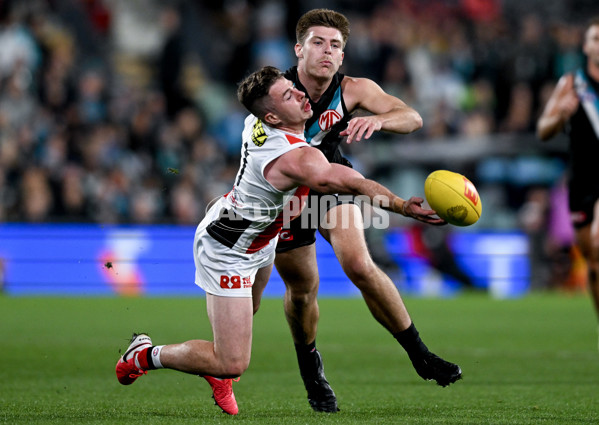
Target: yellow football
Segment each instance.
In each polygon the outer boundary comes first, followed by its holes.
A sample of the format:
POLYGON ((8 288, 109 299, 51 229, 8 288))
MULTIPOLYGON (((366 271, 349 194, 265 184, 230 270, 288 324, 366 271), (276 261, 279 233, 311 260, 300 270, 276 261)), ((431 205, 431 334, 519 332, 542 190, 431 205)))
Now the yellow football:
POLYGON ((436 211, 439 216, 449 223, 458 226, 468 226, 477 222, 481 216, 482 210, 482 205, 481 200, 476 188, 471 181, 461 174, 445 170, 438 170, 431 173, 427 178, 425 182, 425 196, 431 208, 436 211))

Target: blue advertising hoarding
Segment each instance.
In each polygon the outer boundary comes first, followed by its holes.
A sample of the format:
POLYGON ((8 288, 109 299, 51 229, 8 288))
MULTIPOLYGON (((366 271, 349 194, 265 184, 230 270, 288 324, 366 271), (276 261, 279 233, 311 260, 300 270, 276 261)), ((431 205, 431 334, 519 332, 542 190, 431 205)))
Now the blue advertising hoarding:
MULTIPOLYGON (((41 225, 3 224, 0 228, 0 283, 8 295, 51 295, 96 296, 126 295, 171 296, 204 296, 203 291, 194 284, 194 269, 192 246, 195 226, 115 226, 63 224, 41 225)), ((527 237, 519 232, 495 233, 469 233, 451 233, 448 241, 458 266, 469 275, 478 287, 488 289, 493 296, 502 297, 520 296, 528 290, 530 278, 527 237)), ((446 296, 459 292, 459 287, 451 277, 435 270, 427 259, 417 252, 407 230, 399 228, 389 230, 386 235, 386 248, 400 271, 392 277, 403 294, 446 296)), ((317 240, 318 263, 321 281, 319 293, 324 296, 358 296, 359 292, 344 274, 329 244, 319 236, 317 240)), ((282 296, 285 287, 275 269, 265 292, 265 296, 282 296)))

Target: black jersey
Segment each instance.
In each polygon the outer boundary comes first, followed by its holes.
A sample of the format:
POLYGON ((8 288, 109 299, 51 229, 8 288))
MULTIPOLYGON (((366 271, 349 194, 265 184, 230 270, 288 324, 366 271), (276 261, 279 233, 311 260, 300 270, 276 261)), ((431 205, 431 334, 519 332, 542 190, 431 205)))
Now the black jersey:
MULTIPOLYGON (((351 163, 342 156, 339 146, 343 138, 338 134, 347 128, 347 124, 351 117, 346 108, 341 89, 341 85, 344 75, 337 72, 334 76, 332 82, 318 102, 313 102, 306 90, 299 80, 296 67, 292 67, 285 73, 285 77, 294 83, 295 87, 305 93, 309 100, 314 113, 312 117, 306 122, 304 134, 307 142, 312 146, 321 150, 329 162, 341 164, 351 167, 351 163)), ((291 221, 288 228, 284 229, 280 234, 276 251, 285 252, 303 246, 312 244, 316 241, 315 233, 324 213, 329 209, 341 201, 337 199, 333 202, 328 201, 323 203, 319 200, 321 195, 310 190, 310 194, 315 196, 308 196, 306 206, 301 217, 291 221), (309 214, 306 221, 303 217, 312 210, 312 202, 317 202, 318 213, 314 220, 309 214)))
POLYGON ((341 89, 341 85, 344 75, 338 72, 334 76, 330 85, 321 97, 318 102, 313 102, 310 98, 305 88, 299 80, 296 65, 285 72, 285 77, 294 83, 295 87, 305 93, 309 100, 314 114, 306 123, 305 128, 305 134, 306 140, 310 145, 321 150, 329 162, 338 163, 346 165, 351 165, 342 157, 339 146, 342 139, 339 133, 347 128, 347 124, 351 117, 346 107, 341 89))
MULTIPOLYGON (((598 166, 599 154, 599 138, 592 126, 586 111, 581 104, 570 120, 567 130, 570 142, 570 158, 571 180, 579 184, 598 186, 597 181, 597 172, 595 168, 598 166)), ((582 71, 587 82, 594 91, 595 95, 599 94, 599 82, 591 78, 585 70, 582 71)))
POLYGON ((589 114, 596 116, 599 112, 597 97, 599 93, 599 82, 592 79, 585 70, 577 70, 575 77, 575 87, 581 102, 577 110, 570 119, 566 128, 570 141, 570 161, 569 165, 570 171, 568 186, 569 192, 569 204, 572 222, 575 228, 581 228, 591 223, 594 217, 594 206, 599 196, 599 184, 597 184, 597 174, 595 169, 599 155, 599 136, 593 127, 589 114), (586 106, 582 103, 586 101, 586 106))

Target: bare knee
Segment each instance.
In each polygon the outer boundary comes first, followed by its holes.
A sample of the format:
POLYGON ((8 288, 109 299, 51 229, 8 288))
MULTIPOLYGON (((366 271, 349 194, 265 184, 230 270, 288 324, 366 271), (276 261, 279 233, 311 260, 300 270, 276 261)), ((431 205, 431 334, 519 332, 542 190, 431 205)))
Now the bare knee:
POLYGON ((319 282, 319 278, 316 265, 307 264, 303 265, 297 263, 293 261, 285 262, 278 261, 277 268, 286 288, 285 297, 294 303, 308 303, 316 299, 318 292, 319 282))
POLYGON ((223 362, 222 366, 222 370, 218 377, 227 378, 233 378, 241 376, 247 369, 249 365, 249 360, 241 359, 237 360, 233 359, 231 360, 227 360, 223 362))
POLYGON ((286 288, 286 296, 289 300, 295 304, 306 304, 316 300, 318 292, 318 280, 314 281, 301 282, 285 282, 286 288))
POLYGON ((372 279, 378 271, 378 267, 374 263, 369 255, 368 254, 360 256, 356 256, 343 262, 342 266, 349 279, 356 284, 360 284, 361 282, 365 282, 372 279))
POLYGON ((246 371, 249 366, 250 360, 250 355, 241 353, 233 354, 221 351, 216 353, 218 368, 218 377, 225 378, 232 378, 240 376, 246 371))

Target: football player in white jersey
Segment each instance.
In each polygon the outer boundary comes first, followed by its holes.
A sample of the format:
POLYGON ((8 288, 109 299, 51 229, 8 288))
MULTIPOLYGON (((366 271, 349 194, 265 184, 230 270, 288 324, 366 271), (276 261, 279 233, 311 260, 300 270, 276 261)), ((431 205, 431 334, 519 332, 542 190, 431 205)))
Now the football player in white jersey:
POLYGON ((446 224, 435 216, 435 211, 421 208, 423 198, 413 197, 406 201, 376 182, 366 179, 351 168, 329 163, 320 151, 307 145, 303 135, 305 122, 313 113, 304 94, 276 68, 265 67, 246 78, 239 86, 238 98, 253 115, 246 119, 243 140, 241 165, 233 189, 212 207, 198 227, 194 242, 194 258, 196 266, 196 283, 205 290, 208 314, 215 340, 194 340, 168 345, 154 345, 147 333, 134 334, 129 346, 116 365, 117 378, 121 384, 128 385, 151 369, 167 368, 204 377, 212 387, 215 401, 226 413, 233 415, 239 413, 231 382, 246 370, 250 362, 253 312, 252 291, 260 297, 271 273, 277 237, 282 225, 281 216, 283 210, 304 186, 325 193, 345 193, 367 196, 377 206, 431 224, 446 224))

